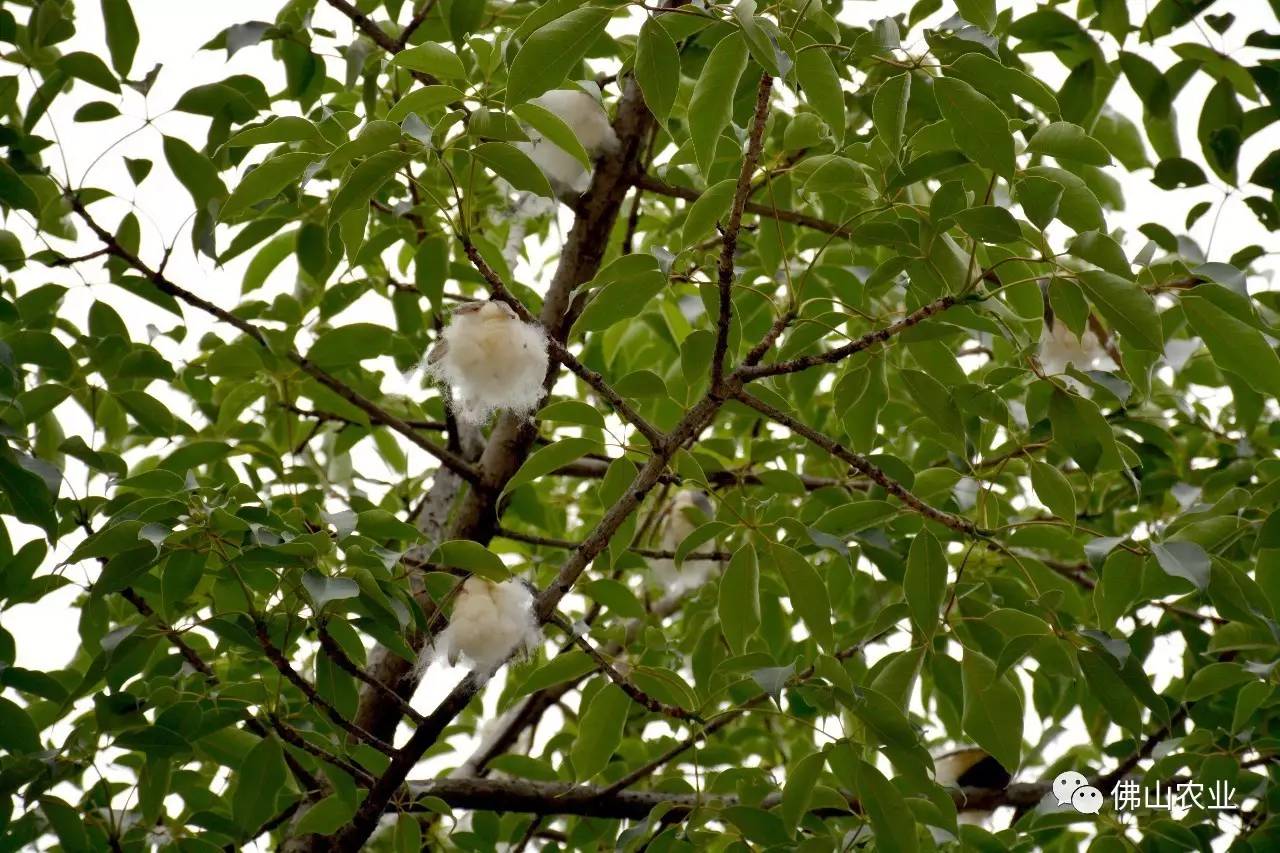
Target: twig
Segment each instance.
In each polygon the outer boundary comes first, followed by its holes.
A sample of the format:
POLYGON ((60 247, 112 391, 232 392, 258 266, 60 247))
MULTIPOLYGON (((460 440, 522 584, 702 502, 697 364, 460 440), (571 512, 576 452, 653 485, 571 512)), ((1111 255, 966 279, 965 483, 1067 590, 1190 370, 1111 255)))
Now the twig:
MULTIPOLYGON (((279 352, 269 342, 262 330, 253 324, 179 286, 158 271, 150 268, 137 256, 120 244, 114 235, 102 228, 86 209, 78 195, 70 193, 71 207, 106 246, 110 254, 122 260, 141 274, 159 291, 213 316, 237 329, 268 351, 279 352)), ((402 419, 388 412, 292 349, 288 349, 282 354, 307 374, 348 402, 366 412, 372 420, 395 430, 469 482, 477 483, 480 475, 468 461, 426 438, 402 419)), ((336 3, 344 0, 329 0, 336 3)))
POLYGON ((729 216, 723 231, 723 241, 718 266, 718 307, 717 330, 711 365, 711 388, 718 389, 722 388, 724 367, 732 318, 732 292, 737 245, 745 205, 751 189, 751 181, 762 148, 764 132, 769 111, 772 77, 766 73, 760 78, 754 114, 745 156, 739 174, 729 216))

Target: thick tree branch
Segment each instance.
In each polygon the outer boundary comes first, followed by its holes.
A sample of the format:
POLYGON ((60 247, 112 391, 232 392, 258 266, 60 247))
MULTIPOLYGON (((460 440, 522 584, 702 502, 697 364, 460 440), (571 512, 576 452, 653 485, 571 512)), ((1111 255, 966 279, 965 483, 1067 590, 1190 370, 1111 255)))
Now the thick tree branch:
MULTIPOLYGON (((347 16, 352 21, 353 25, 386 51, 393 55, 403 50, 405 45, 394 39, 384 30, 347 0, 326 0, 330 6, 347 16)), ((433 77, 431 82, 435 82, 433 77)))
MULTIPOLYGON (((514 779, 446 778, 409 784, 415 798, 437 797, 455 808, 503 812, 516 812, 543 815, 576 815, 601 818, 643 820, 656 806, 665 804, 672 807, 664 815, 664 821, 681 821, 696 807, 728 807, 739 804, 737 797, 730 795, 673 793, 656 791, 625 791, 610 794, 605 787, 514 779)), ((1004 789, 957 788, 950 791, 958 811, 985 811, 1004 806, 1035 806, 1051 791, 1050 783, 1015 783, 1004 789)), ((861 808, 855 797, 850 796, 848 811, 818 811, 820 816, 835 816, 846 813, 861 813, 861 808)), ((765 797, 759 806, 767 810, 780 804, 780 794, 775 793, 765 797)))
MULTIPOLYGON (((549 354, 604 397, 621 417, 633 426, 652 444, 661 439, 662 433, 646 421, 624 398, 611 388, 601 375, 582 364, 560 340, 548 334, 547 338, 549 354)), ((538 324, 538 319, 513 295, 471 242, 464 238, 463 245, 468 258, 485 279, 494 298, 508 305, 527 323, 538 324)))

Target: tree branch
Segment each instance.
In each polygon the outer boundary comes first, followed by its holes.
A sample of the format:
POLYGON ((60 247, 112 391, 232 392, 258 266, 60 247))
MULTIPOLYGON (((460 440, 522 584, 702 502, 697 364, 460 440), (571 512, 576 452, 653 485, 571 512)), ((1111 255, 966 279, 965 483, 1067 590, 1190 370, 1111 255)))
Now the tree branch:
POLYGON ((772 77, 765 73, 759 82, 755 108, 745 156, 740 170, 728 219, 723 231, 723 241, 718 266, 718 307, 717 330, 711 365, 711 387, 717 389, 722 387, 724 366, 732 318, 732 289, 734 278, 734 265, 744 208, 751 190, 751 180, 761 152, 772 90, 772 77))
MULTIPOLYGON (((846 238, 852 236, 852 232, 849 228, 825 220, 792 210, 778 209, 756 202, 746 201, 743 211, 779 221, 798 225, 829 234, 846 238)), ((703 194, 697 190, 672 185, 647 174, 638 174, 631 179, 635 187, 657 194, 692 202, 698 200, 703 194)))
POLYGON ((277 670, 307 698, 308 702, 320 710, 336 725, 360 741, 387 755, 393 755, 395 751, 393 747, 346 719, 337 708, 319 695, 315 687, 298 673, 281 651, 270 639, 266 623, 260 619, 255 619, 256 636, 268 659, 277 670))
POLYGON ((921 500, 860 453, 848 450, 838 443, 778 409, 744 392, 740 392, 737 397, 741 402, 810 441, 846 463, 894 496, 920 515, 966 535, 984 537, 985 533, 971 520, 936 508, 921 500))
POLYGON ((876 344, 881 343, 937 314, 966 301, 966 297, 947 295, 927 303, 888 326, 868 332, 857 339, 825 353, 802 356, 787 361, 744 367, 740 373, 749 381, 765 377, 794 373, 820 364, 833 364, 876 344))
MULTIPOLYGON (((200 310, 237 329, 268 351, 279 352, 268 341, 263 331, 253 324, 179 286, 158 271, 150 268, 137 256, 120 244, 114 235, 102 228, 86 209, 77 194, 69 193, 72 208, 106 246, 110 254, 122 260, 142 275, 161 292, 200 310)), ((386 411, 291 348, 282 354, 304 372, 370 416, 371 420, 391 428, 428 453, 469 482, 478 482, 479 474, 469 462, 425 437, 402 419, 386 411)))
MULTIPOLYGON (((502 812, 515 812, 542 815, 575 815, 598 818, 643 820, 659 805, 671 806, 664 815, 663 821, 681 821, 698 807, 726 808, 739 804, 737 796, 702 793, 676 793, 656 791, 626 791, 610 793, 608 788, 557 782, 540 782, 522 779, 446 778, 409 784, 414 798, 436 797, 455 808, 502 812)), ((958 811, 986 811, 1003 806, 1036 806, 1051 790, 1050 783, 1013 783, 1004 789, 958 788, 949 790, 958 811)), ((848 810, 816 810, 817 815, 827 817, 863 811, 855 796, 846 795, 848 810)), ((778 806, 782 796, 775 792, 765 797, 758 807, 768 809, 778 806)))
POLYGON ((562 616, 556 613, 550 621, 569 637, 572 643, 577 646, 591 658, 605 675, 618 686, 634 701, 651 712, 680 721, 702 722, 702 718, 694 712, 684 708, 665 703, 651 696, 637 686, 621 672, 597 649, 562 616))
MULTIPOLYGON (((582 364, 561 342, 551 335, 547 335, 549 354, 603 396, 621 417, 637 429, 652 445, 661 439, 662 434, 637 412, 630 404, 608 385, 601 375, 582 364)), ((494 270, 489 266, 469 239, 462 240, 468 258, 488 283, 493 297, 510 306, 525 323, 539 324, 538 320, 508 289, 494 270)))

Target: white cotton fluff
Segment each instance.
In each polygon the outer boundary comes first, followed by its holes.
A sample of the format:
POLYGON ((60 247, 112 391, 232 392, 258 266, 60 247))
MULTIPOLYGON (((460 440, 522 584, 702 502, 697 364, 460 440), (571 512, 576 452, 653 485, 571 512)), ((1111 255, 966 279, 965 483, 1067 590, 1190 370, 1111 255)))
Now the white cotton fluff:
POLYGON ((542 396, 548 359, 546 334, 540 326, 523 322, 507 304, 491 301, 464 305, 456 309, 439 342, 428 357, 428 372, 434 378, 452 387, 458 396, 457 414, 462 421, 475 424, 483 423, 493 411, 505 409, 518 416, 526 416, 535 410, 542 396))
POLYGON ((484 676, 488 676, 513 655, 535 647, 541 640, 541 634, 534 612, 534 598, 528 587, 518 579, 495 583, 473 576, 465 581, 455 601, 449 623, 436 639, 434 647, 435 657, 456 664, 460 658, 466 660, 484 676))
POLYGON ((1042 333, 1039 350, 1039 360, 1045 372, 1049 374, 1059 374, 1064 372, 1068 364, 1073 365, 1077 370, 1084 371, 1099 369, 1110 363, 1110 359, 1093 331, 1086 329, 1082 337, 1078 337, 1063 323, 1055 318, 1051 326, 1047 326, 1042 333))
MULTIPOLYGON (((530 102, 559 117, 572 131, 592 159, 616 152, 620 143, 601 104, 595 97, 576 89, 551 90, 530 102)), ((577 195, 586 191, 590 182, 590 171, 579 161, 567 152, 544 138, 531 128, 526 128, 530 141, 517 144, 535 163, 547 178, 557 196, 577 195)))
MULTIPOLYGON (((660 541, 662 551, 674 551, 684 539, 714 514, 708 498, 699 491, 686 490, 677 494, 662 524, 660 541)), ((714 560, 686 560, 678 567, 673 559, 659 558, 649 561, 652 575, 658 586, 669 595, 677 594, 696 589, 705 583, 718 566, 714 560)))

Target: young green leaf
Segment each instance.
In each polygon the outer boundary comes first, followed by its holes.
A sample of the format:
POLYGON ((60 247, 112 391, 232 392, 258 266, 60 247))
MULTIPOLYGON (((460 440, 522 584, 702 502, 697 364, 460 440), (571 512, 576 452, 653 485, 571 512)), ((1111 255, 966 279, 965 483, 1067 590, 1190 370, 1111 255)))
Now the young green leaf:
POLYGON ((1002 177, 1012 179, 1015 168, 1014 146, 1005 115, 992 101, 965 82, 951 78, 940 78, 934 81, 934 93, 943 116, 959 149, 975 162, 993 170, 1002 177))
POLYGON ((759 573, 755 549, 749 544, 741 547, 734 553, 726 570, 720 579, 718 609, 721 628, 727 642, 736 654, 743 654, 747 641, 760 626, 759 573))
POLYGON ((714 160, 721 132, 728 126, 732 113, 733 95, 746 68, 748 53, 746 45, 740 33, 734 32, 722 39, 712 50, 694 87, 688 111, 689 134, 693 144, 700 171, 706 177, 714 160))
POLYGON ((920 635, 926 639, 933 636, 937 629, 940 609, 946 594, 948 566, 945 554, 935 538, 926 529, 915 536, 909 550, 903 587, 912 621, 920 635))
POLYGON ((577 736, 571 748, 570 756, 575 778, 579 781, 589 780, 604 770, 621 742, 631 700, 621 688, 611 682, 606 684, 596 692, 580 716, 577 736))
POLYGON ((611 9, 584 5, 546 23, 531 34, 520 48, 510 65, 506 95, 506 103, 511 106, 526 101, 560 85, 580 62, 597 38, 603 33, 611 15, 611 9))
POLYGON ((659 122, 665 125, 678 94, 680 78, 680 56, 675 43, 663 25, 655 18, 649 18, 641 27, 636 49, 634 72, 649 110, 659 122))

